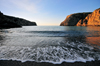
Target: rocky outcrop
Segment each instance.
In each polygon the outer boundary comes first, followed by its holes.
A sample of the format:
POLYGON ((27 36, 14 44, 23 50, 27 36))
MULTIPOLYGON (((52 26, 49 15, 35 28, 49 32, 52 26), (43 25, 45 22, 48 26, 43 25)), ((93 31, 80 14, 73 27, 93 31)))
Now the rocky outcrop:
POLYGON ((98 9, 97 9, 91 14, 87 16, 84 20, 88 21, 87 22, 87 26, 88 25, 92 26, 90 25, 95 26, 100 26, 100 8, 98 9))
POLYGON ((25 26, 36 26, 36 23, 34 22, 29 21, 24 19, 11 16, 4 15, 4 14, 0 12, 0 28, 11 28, 25 26))
POLYGON ((76 25, 77 26, 100 26, 100 8, 98 9, 97 9, 92 13, 87 16, 86 17, 84 20, 80 20, 76 25))
POLYGON ((78 22, 79 21, 85 19, 85 17, 89 14, 91 14, 91 12, 87 12, 89 13, 78 13, 72 14, 67 16, 65 20, 59 25, 62 26, 75 26, 78 22))
POLYGON ((62 26, 100 26, 100 8, 98 9, 97 9, 93 12, 83 13, 79 13, 68 15, 66 19, 59 25, 62 26))

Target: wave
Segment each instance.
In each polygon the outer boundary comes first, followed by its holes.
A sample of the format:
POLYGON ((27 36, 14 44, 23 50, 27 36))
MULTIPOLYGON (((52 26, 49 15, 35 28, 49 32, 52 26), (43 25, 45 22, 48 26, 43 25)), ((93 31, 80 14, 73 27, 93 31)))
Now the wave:
POLYGON ((24 62, 27 61, 43 62, 47 62, 55 64, 61 64, 63 62, 72 62, 79 61, 83 62, 95 60, 100 60, 100 48, 98 48, 88 45, 81 43, 76 43, 70 42, 72 43, 67 43, 63 46, 64 45, 58 46, 53 46, 37 47, 33 48, 35 47, 29 47, 13 46, 1 46, 0 49, 0 60, 16 60, 24 62))

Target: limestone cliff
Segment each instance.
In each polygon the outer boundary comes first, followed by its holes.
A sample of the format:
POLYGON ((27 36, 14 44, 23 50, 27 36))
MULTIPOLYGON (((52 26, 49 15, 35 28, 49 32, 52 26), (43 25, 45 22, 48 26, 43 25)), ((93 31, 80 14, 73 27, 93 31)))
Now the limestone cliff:
POLYGON ((11 16, 4 15, 4 14, 0 12, 0 28, 11 28, 15 27, 28 26, 36 26, 36 23, 34 22, 29 21, 24 19, 11 16))
POLYGON ((83 13, 79 13, 68 15, 66 19, 59 25, 62 26, 100 26, 100 8, 98 9, 96 9, 93 13, 91 12, 83 13))

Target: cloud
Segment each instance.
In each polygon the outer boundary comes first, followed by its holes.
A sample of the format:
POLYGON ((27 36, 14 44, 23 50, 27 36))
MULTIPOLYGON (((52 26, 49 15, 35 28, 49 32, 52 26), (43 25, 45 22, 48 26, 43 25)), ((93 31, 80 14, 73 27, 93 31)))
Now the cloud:
POLYGON ((39 8, 38 4, 42 1, 40 0, 1 0, 5 2, 3 3, 6 5, 5 3, 7 3, 8 6, 5 7, 13 8, 13 9, 17 8, 21 10, 28 11, 33 13, 37 13, 39 8))

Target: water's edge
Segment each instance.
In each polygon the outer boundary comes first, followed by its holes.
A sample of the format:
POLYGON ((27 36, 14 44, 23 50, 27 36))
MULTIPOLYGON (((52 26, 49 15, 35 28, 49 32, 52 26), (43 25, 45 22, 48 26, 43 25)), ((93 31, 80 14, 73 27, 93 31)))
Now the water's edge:
POLYGON ((100 60, 100 44, 99 40, 100 36, 100 32, 99 27, 92 28, 90 27, 65 27, 57 26, 49 27, 45 27, 39 26, 41 27, 36 26, 28 27, 24 26, 23 28, 18 28, 8 29, 0 30, 0 60, 15 60, 23 62, 31 61, 38 62, 46 62, 56 64, 61 64, 63 62, 72 62, 70 63, 77 62, 84 62, 91 61, 100 60))

